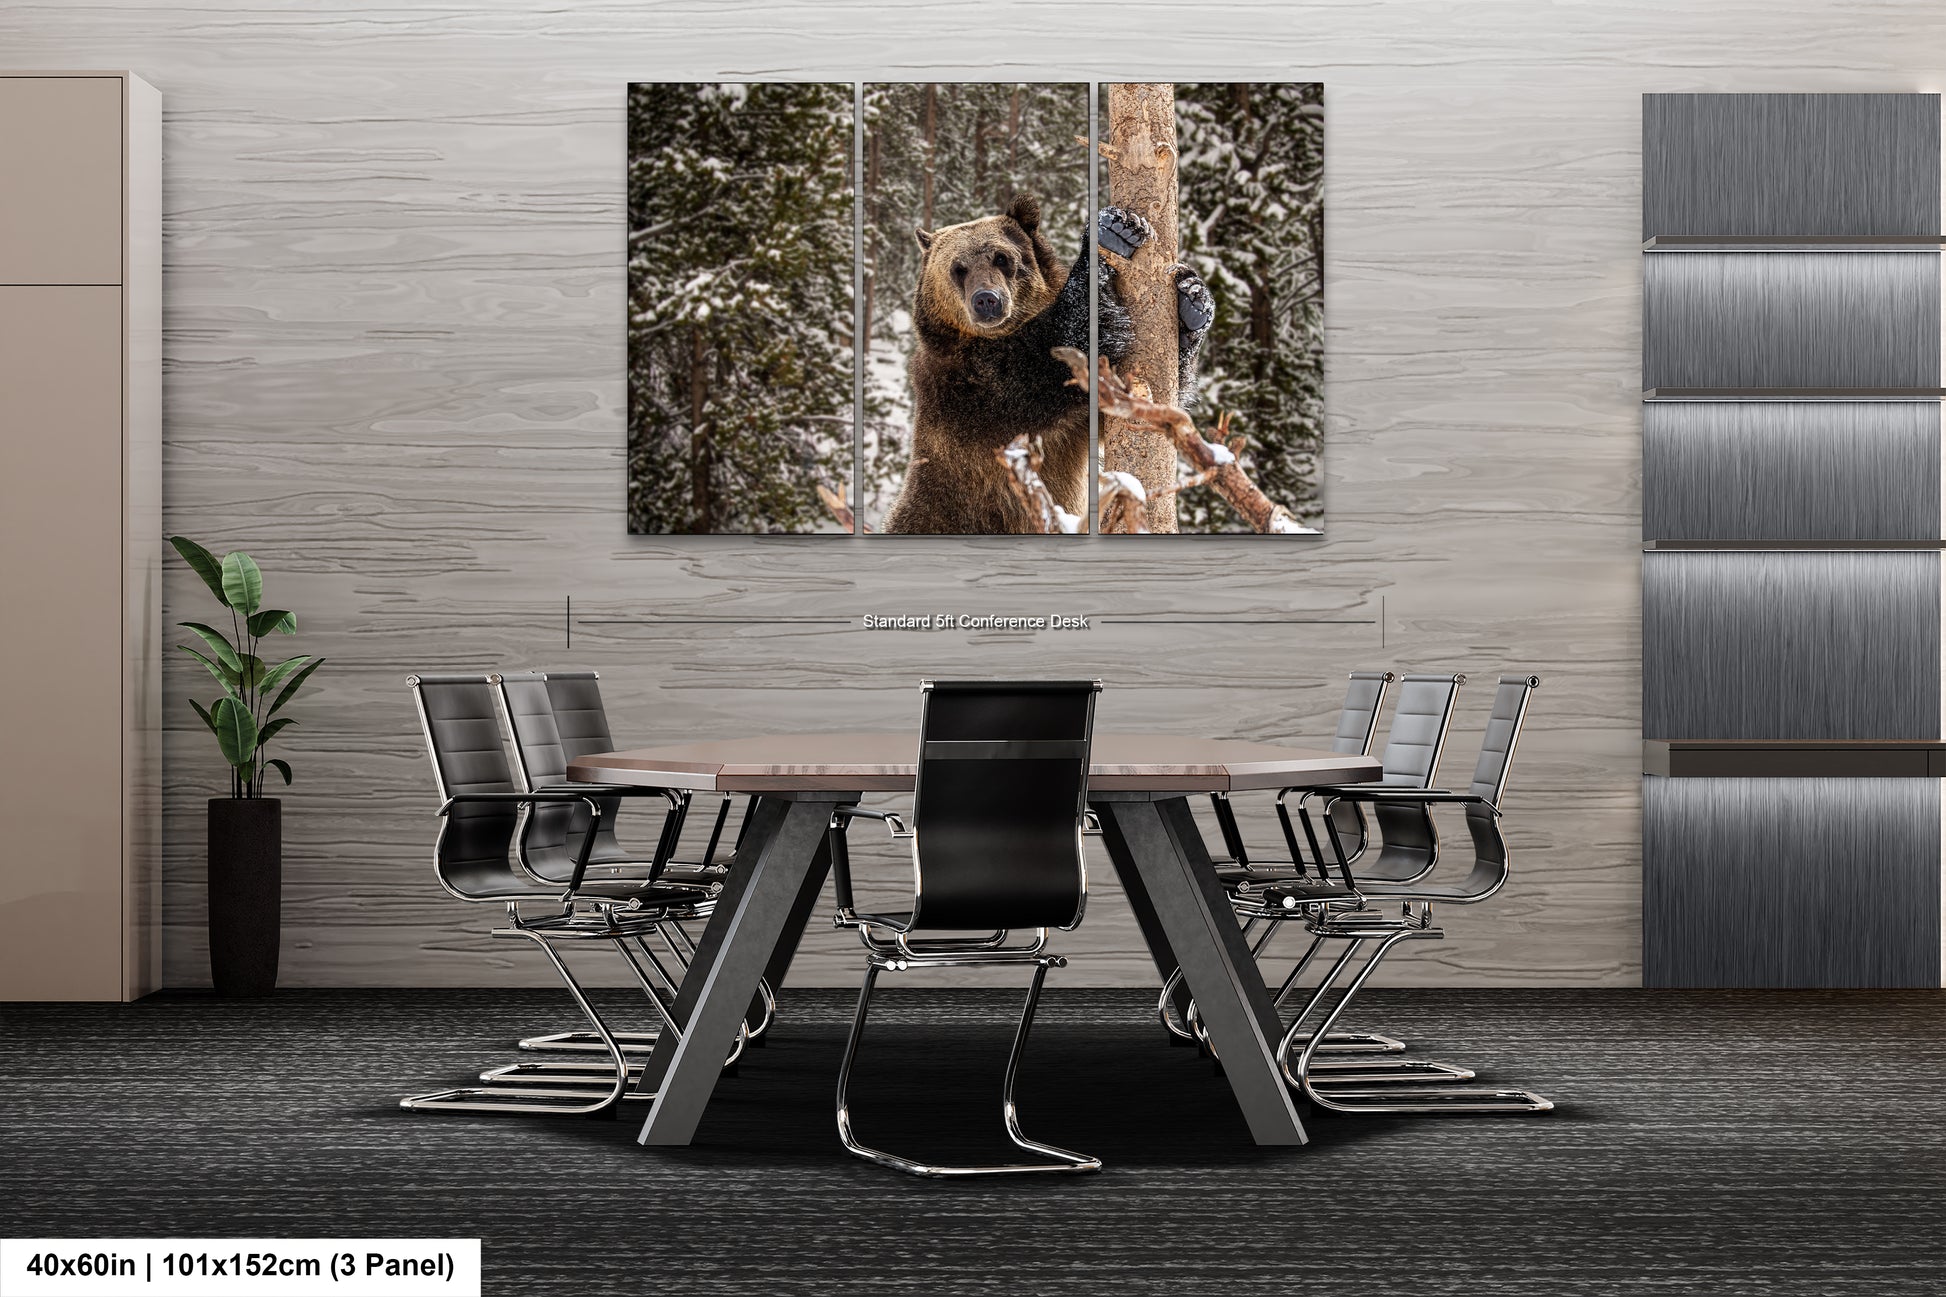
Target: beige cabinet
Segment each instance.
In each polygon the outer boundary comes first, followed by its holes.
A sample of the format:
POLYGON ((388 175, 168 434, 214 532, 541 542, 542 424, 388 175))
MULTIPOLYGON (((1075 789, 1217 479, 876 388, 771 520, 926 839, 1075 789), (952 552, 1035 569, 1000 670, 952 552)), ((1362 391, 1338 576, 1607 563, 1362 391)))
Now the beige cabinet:
POLYGON ((121 1000, 147 994, 159 984, 161 455, 160 450, 160 99, 154 88, 126 72, 0 72, 0 559, 0 602, 7 630, 0 637, 0 867, 0 1000, 121 1000))

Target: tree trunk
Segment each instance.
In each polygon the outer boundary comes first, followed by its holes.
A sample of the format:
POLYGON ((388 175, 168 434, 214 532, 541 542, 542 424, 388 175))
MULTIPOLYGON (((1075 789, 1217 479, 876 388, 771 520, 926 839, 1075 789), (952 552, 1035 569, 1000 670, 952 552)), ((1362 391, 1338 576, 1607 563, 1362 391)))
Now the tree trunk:
POLYGON ((975 203, 986 202, 989 192, 987 185, 987 150, 989 126, 984 106, 976 108, 974 134, 972 198, 975 203))
POLYGON ((708 353, 701 328, 693 328, 690 373, 691 429, 691 530, 698 534, 708 534, 713 530, 711 481, 712 471, 712 452, 710 430, 705 417, 709 386, 708 377, 708 353))
MULTIPOLYGON (((1132 354, 1120 370, 1133 389, 1162 405, 1178 404, 1177 308, 1173 269, 1179 255, 1176 126, 1172 83, 1110 84, 1107 89, 1107 201, 1147 218, 1155 232, 1116 275, 1120 298, 1133 319, 1136 339, 1132 354)), ((1173 438, 1151 424, 1124 418, 1104 418, 1101 437, 1103 466, 1108 470, 1131 473, 1146 489, 1145 522, 1151 532, 1173 533, 1178 530, 1174 489, 1177 478, 1177 453, 1173 438)))
POLYGON ((936 116, 937 112, 937 88, 935 83, 926 83, 924 91, 924 151, 925 155, 923 197, 922 227, 930 231, 934 229, 936 116))
MULTIPOLYGON (((875 128, 867 136, 867 158, 863 199, 868 220, 875 225, 880 181, 880 134, 875 128)), ((862 277, 863 302, 862 307, 861 336, 857 344, 860 356, 869 356, 874 320, 875 290, 875 265, 868 261, 862 277)))
MULTIPOLYGON (((1018 149, 1021 133, 1021 91, 1017 86, 1010 95, 1007 167, 1009 186, 1018 187, 1018 149)), ((1005 203, 1006 198, 1002 198, 1000 202, 1005 203)))

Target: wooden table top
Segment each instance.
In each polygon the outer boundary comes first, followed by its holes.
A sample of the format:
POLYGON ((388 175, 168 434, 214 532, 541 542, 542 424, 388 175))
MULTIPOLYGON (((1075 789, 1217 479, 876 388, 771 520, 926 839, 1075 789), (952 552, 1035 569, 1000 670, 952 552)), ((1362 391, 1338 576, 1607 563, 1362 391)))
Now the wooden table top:
MULTIPOLYGON (((569 764, 567 775, 573 781, 725 792, 911 791, 914 783, 918 736, 906 733, 797 734, 704 741, 586 756, 569 764)), ((1249 741, 1152 734, 1097 734, 1093 740, 1090 788, 1095 791, 1170 793, 1225 792, 1375 781, 1382 771, 1375 758, 1249 741)))

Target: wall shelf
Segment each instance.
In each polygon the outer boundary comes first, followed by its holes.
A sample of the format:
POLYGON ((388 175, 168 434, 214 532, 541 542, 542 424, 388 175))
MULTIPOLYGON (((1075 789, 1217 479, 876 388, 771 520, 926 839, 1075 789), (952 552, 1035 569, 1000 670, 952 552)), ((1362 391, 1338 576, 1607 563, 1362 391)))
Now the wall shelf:
POLYGON ((1946 400, 1946 388, 1935 387, 1913 388, 1678 388, 1665 387, 1643 389, 1643 402, 1933 402, 1946 400))
POLYGON ((1684 739, 1643 742, 1643 774, 1655 778, 1946 778, 1946 741, 1918 740, 1733 740, 1684 739))
POLYGON ((1642 552, 1819 552, 1946 552, 1946 538, 1918 539, 1860 539, 1840 538, 1795 540, 1777 539, 1656 539, 1643 542, 1642 552))
POLYGON ((1644 253, 1708 252, 1712 253, 1847 252, 1937 253, 1946 250, 1946 235, 1843 236, 1770 235, 1760 236, 1652 236, 1642 243, 1644 253))

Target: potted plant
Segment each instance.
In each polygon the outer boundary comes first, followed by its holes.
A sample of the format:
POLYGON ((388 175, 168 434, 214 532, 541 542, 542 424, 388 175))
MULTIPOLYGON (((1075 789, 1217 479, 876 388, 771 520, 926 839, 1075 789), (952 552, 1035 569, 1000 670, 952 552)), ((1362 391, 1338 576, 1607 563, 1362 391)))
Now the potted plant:
POLYGON ((268 743, 294 720, 278 714, 324 660, 304 653, 270 665, 258 654, 262 639, 272 634, 295 634, 297 621, 291 611, 263 607, 263 578, 251 557, 236 551, 218 558, 193 541, 171 536, 172 545, 232 616, 230 635, 199 621, 178 623, 201 638, 209 654, 187 644, 177 646, 201 661, 223 692, 209 707, 191 699, 191 705, 214 736, 231 773, 230 795, 208 800, 208 934, 213 985, 220 996, 267 995, 276 984, 280 940, 281 878, 281 800, 262 795, 267 772, 274 767, 288 786, 293 776, 288 762, 265 755, 268 743))

